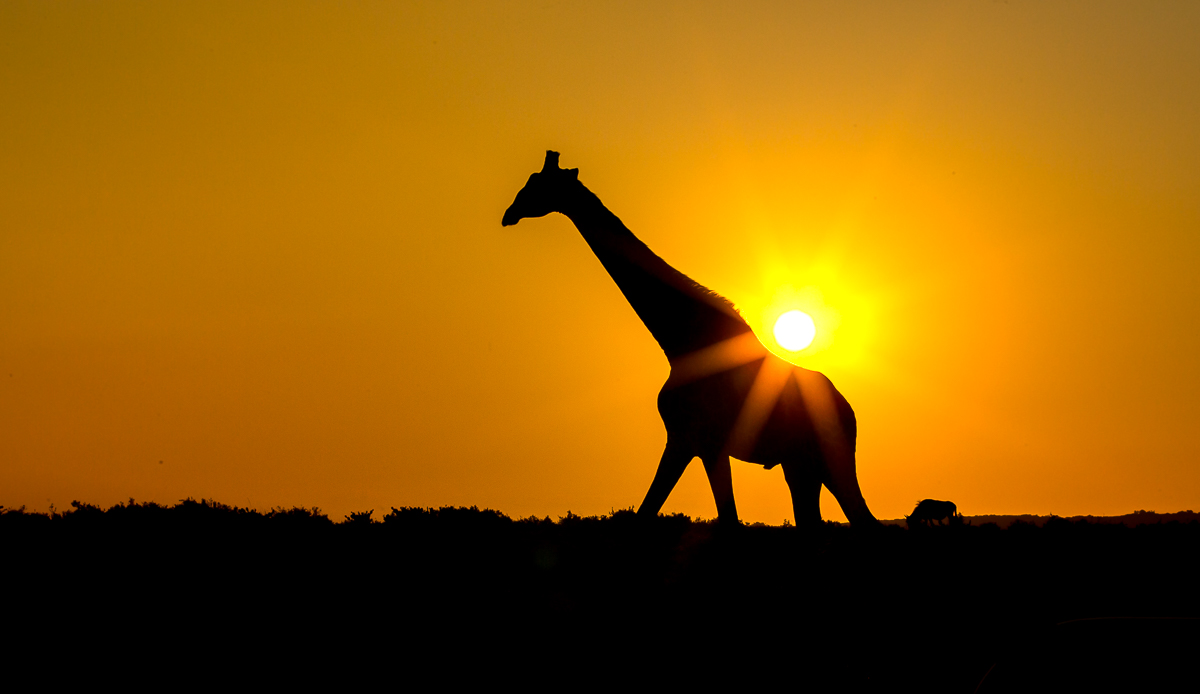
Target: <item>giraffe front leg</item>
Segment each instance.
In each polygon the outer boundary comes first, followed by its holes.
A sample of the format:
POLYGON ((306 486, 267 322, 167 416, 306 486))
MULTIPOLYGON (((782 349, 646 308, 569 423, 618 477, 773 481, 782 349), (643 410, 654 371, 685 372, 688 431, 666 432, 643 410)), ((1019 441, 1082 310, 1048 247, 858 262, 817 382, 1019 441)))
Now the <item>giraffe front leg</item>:
POLYGON ((728 455, 715 456, 702 458, 716 504, 719 523, 737 525, 739 521, 733 492, 730 460, 728 455))
POLYGON ((653 481, 637 513, 641 517, 656 517, 666 500, 693 457, 691 451, 675 443, 669 438, 653 481))

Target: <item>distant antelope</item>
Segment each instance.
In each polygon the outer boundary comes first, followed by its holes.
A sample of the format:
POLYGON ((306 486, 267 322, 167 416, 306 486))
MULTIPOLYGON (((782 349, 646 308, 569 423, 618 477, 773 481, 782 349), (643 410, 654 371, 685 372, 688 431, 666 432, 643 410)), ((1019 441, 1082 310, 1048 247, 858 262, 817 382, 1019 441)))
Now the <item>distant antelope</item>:
POLYGON ((856 421, 852 408, 824 375, 792 365, 768 352, 730 302, 675 270, 643 244, 578 179, 578 169, 560 169, 558 152, 549 151, 542 171, 532 174, 502 218, 505 227, 524 219, 560 212, 572 221, 666 354, 672 370, 658 397, 658 408, 667 430, 667 444, 652 483, 638 511, 639 516, 656 516, 689 463, 697 456, 703 461, 721 522, 738 522, 731 478, 730 456, 769 468, 780 465, 790 489, 796 525, 820 522, 819 494, 822 484, 828 487, 853 525, 877 525, 861 493, 855 467, 856 421))

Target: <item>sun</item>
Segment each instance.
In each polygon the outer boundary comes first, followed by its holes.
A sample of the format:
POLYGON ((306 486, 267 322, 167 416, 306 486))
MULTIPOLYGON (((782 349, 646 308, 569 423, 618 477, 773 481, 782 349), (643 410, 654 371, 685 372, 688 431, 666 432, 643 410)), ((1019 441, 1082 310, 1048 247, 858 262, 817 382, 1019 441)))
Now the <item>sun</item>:
POLYGON ((791 310, 783 314, 776 320, 773 331, 776 340, 780 346, 789 351, 798 351, 807 347, 812 343, 816 333, 816 329, 813 319, 807 314, 798 310, 791 310))

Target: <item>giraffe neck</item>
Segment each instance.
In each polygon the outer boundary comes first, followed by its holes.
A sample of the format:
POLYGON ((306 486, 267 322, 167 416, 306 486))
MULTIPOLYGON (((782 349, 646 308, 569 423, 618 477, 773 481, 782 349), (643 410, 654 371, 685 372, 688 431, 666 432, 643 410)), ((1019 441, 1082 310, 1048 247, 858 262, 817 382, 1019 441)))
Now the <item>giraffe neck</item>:
POLYGON ((750 332, 750 328, 727 301, 671 267, 634 236, 614 214, 592 193, 580 184, 560 211, 572 221, 665 353, 671 362, 714 344, 750 332))

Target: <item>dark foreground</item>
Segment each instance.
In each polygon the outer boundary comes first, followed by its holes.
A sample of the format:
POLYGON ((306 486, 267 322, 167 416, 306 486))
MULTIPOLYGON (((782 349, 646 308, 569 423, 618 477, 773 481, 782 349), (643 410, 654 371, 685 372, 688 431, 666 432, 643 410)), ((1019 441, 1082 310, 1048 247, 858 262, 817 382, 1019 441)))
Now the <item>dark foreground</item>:
POLYGON ((419 684, 515 684, 527 689, 586 689, 636 685, 771 688, 806 691, 961 692, 983 691, 1097 691, 1115 686, 1149 692, 1190 672, 1197 646, 1198 609, 1196 564, 1200 522, 1132 526, 1051 519, 1042 528, 1028 523, 857 531, 842 526, 725 528, 675 515, 644 523, 627 511, 600 518, 512 519, 497 512, 461 508, 392 510, 380 523, 363 515, 338 523, 304 508, 266 514, 190 500, 172 507, 131 503, 104 510, 84 505, 54 516, 7 510, 0 518, 8 631, 21 642, 6 652, 9 665, 43 671, 47 685, 63 677, 93 681, 292 683, 371 681, 396 688, 419 684))

